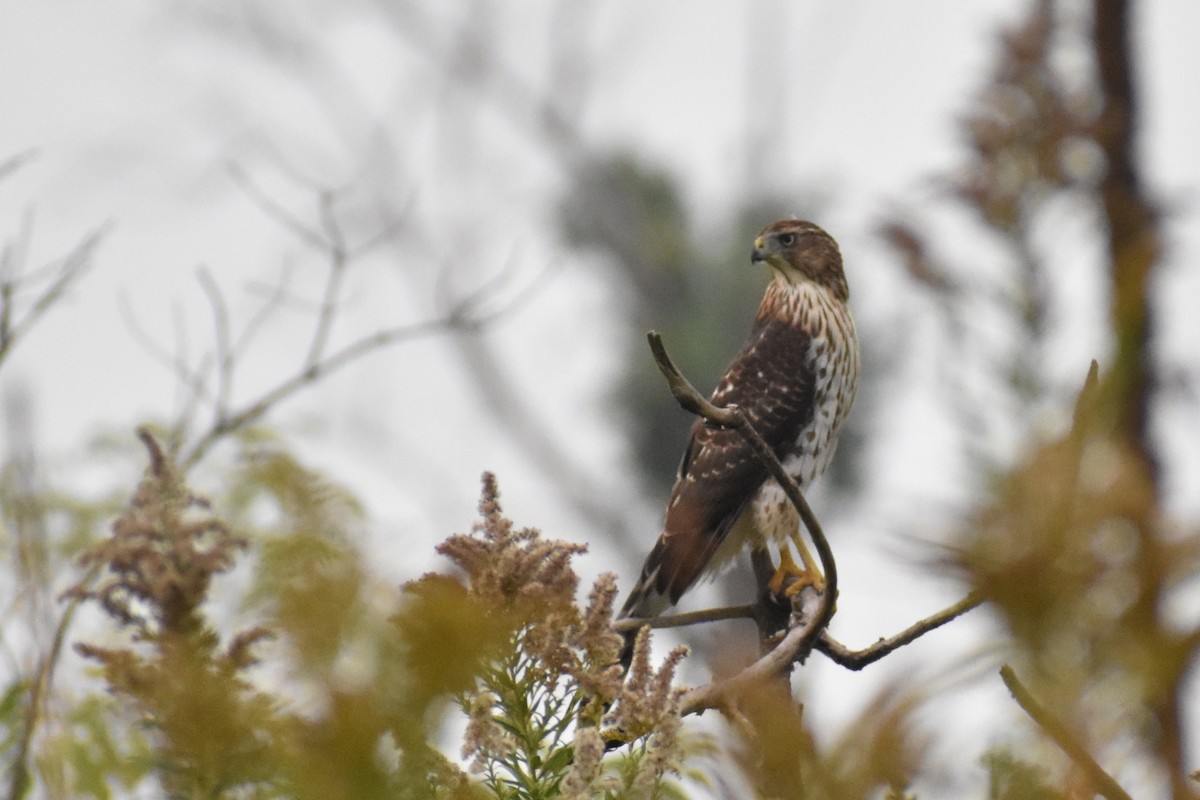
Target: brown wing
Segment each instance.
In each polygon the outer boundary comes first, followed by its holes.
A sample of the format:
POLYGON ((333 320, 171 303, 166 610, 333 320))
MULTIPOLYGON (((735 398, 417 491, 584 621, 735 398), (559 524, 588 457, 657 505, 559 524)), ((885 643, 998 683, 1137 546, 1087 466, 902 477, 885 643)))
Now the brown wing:
MULTIPOLYGON (((673 605, 698 578, 744 508, 766 478, 766 470, 738 432, 716 428, 696 420, 668 506, 663 534, 645 562, 640 581, 622 612, 627 616, 645 616, 668 599, 673 605)), ((808 356, 810 337, 803 331, 768 317, 758 323, 746 348, 731 365, 711 398, 716 405, 738 404, 778 456, 784 457, 813 413, 815 383, 808 356)))

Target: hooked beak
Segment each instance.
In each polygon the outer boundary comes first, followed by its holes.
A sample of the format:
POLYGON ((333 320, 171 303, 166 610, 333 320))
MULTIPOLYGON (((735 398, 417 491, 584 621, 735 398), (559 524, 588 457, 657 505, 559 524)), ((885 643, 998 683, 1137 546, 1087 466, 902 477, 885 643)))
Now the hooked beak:
POLYGON ((768 253, 764 239, 761 236, 755 239, 751 255, 751 263, 757 263, 766 261, 768 253))

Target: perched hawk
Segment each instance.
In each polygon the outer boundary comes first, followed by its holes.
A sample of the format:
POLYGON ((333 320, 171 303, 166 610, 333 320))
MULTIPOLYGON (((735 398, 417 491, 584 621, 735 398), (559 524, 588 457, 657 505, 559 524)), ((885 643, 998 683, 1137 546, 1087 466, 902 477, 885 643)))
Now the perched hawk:
MULTIPOLYGON (((838 245, 824 230, 808 221, 784 220, 765 227, 754 241, 751 260, 769 265, 772 278, 761 303, 748 343, 727 370, 710 399, 718 406, 737 404, 803 489, 824 471, 834 452, 838 433, 855 397, 859 368, 859 347, 848 303, 848 289, 838 245)), ((738 431, 717 428, 698 418, 692 427, 666 511, 663 532, 647 558, 638 581, 621 612, 621 617, 645 618, 655 616, 674 603, 702 576, 726 566, 744 547, 766 550, 773 542, 780 550, 780 566, 771 587, 778 592, 789 573, 816 584, 823 580, 800 536, 799 515, 738 431), (794 564, 787 543, 795 543, 804 566, 794 564)))

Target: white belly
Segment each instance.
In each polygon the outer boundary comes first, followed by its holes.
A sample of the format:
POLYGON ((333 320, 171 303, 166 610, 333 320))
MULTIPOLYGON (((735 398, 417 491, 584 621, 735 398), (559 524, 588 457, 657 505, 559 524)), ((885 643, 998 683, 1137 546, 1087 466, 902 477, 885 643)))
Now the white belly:
MULTIPOLYGON (((828 340, 816 338, 811 347, 810 354, 813 372, 817 377, 814 414, 808 425, 801 430, 789 454, 783 458, 782 465, 804 491, 825 471, 834 456, 841 427, 848 415, 856 393, 857 361, 857 343, 852 341, 853 357, 831 363, 828 340)), ((728 567, 743 548, 768 549, 772 546, 783 547, 799 529, 801 524, 799 513, 774 478, 768 478, 759 488, 710 561, 710 576, 728 567)))

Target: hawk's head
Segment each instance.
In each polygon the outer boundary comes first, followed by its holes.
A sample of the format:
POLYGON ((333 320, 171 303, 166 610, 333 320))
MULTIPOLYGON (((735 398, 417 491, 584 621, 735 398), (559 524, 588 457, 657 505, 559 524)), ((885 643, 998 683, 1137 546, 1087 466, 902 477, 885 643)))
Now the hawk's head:
POLYGON ((803 281, 810 281, 828 288, 838 299, 848 299, 848 287, 844 275, 840 251, 834 239, 818 226, 810 222, 792 219, 777 222, 765 227, 755 239, 752 254, 752 262, 766 262, 776 275, 793 285, 803 281))

